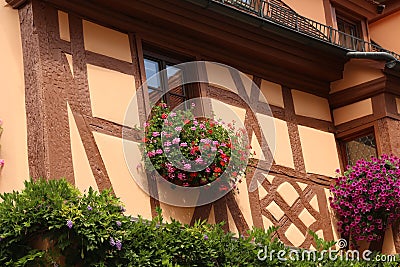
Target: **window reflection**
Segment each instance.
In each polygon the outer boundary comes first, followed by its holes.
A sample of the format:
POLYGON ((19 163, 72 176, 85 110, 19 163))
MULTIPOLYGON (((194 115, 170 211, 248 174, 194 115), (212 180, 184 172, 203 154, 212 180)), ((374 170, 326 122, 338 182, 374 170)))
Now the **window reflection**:
POLYGON ((150 103, 153 104, 158 103, 160 99, 167 104, 172 108, 184 103, 187 98, 184 85, 184 74, 183 70, 161 59, 154 58, 150 57, 146 57, 144 60, 145 71, 147 82, 150 103), (163 95, 166 91, 167 93, 163 95))
POLYGON ((348 166, 349 165, 353 165, 355 164, 357 160, 361 159, 370 160, 371 157, 377 157, 377 152, 376 141, 374 136, 371 132, 371 134, 365 135, 357 138, 350 141, 345 142, 345 149, 347 161, 348 166))

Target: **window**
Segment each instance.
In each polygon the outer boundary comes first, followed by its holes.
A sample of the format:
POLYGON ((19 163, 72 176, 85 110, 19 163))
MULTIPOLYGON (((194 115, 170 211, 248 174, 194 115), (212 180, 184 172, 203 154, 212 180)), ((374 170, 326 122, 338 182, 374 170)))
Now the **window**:
POLYGON ((157 57, 145 55, 144 60, 145 72, 147 81, 149 97, 151 103, 160 102, 156 100, 162 99, 166 103, 172 108, 174 108, 183 103, 187 100, 187 94, 185 86, 183 85, 184 79, 184 74, 183 70, 174 66, 177 62, 168 61, 160 57, 156 58, 157 57))
POLYGON ((354 165, 358 159, 364 159, 368 160, 372 157, 377 157, 377 147, 376 143, 375 136, 372 129, 368 130, 358 134, 347 138, 343 138, 340 142, 341 149, 344 166, 350 165, 354 165))
POLYGON ((363 50, 363 39, 361 33, 362 33, 361 28, 361 22, 353 19, 350 19, 342 15, 338 14, 337 15, 336 19, 338 30, 343 33, 339 35, 339 40, 340 44, 347 48, 360 51, 363 50))

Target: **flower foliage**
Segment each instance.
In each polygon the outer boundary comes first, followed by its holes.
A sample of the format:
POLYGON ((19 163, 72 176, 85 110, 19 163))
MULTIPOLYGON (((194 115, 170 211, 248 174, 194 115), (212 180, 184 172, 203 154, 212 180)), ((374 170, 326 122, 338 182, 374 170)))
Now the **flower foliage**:
POLYGON ((85 263, 81 266, 90 266, 85 264, 103 262, 106 257, 112 257, 123 246, 122 237, 124 230, 119 227, 118 223, 127 223, 130 219, 121 212, 125 209, 121 206, 120 201, 107 190, 99 193, 91 189, 83 195, 74 187, 63 179, 46 181, 42 180, 25 182, 25 189, 20 192, 5 193, 0 195, 1 200, 0 207, 0 266, 40 266, 48 266, 52 263, 64 266, 74 266, 78 263, 85 263), (107 241, 112 238, 119 242, 114 248, 107 241), (45 243, 49 244, 48 248, 42 247, 45 243), (65 260, 60 260, 63 256, 65 260))
POLYGON ((144 150, 146 162, 146 167, 157 171, 163 178, 172 183, 180 186, 189 187, 193 187, 205 185, 217 180, 220 182, 220 190, 226 190, 243 176, 246 166, 247 159, 249 155, 249 148, 246 133, 244 129, 235 130, 235 122, 225 124, 225 122, 212 119, 195 119, 191 109, 184 111, 179 110, 172 113, 165 103, 161 103, 153 108, 151 117, 145 125, 144 150), (223 175, 225 171, 227 175, 223 175))
POLYGON ((380 158, 372 158, 371 161, 361 160, 357 161, 354 166, 348 166, 343 175, 336 178, 336 183, 330 187, 334 197, 329 199, 331 206, 336 212, 339 217, 338 226, 338 231, 345 237, 351 237, 353 241, 365 240, 370 241, 381 239, 387 227, 400 217, 400 162, 398 157, 384 155, 380 158))
MULTIPOLYGON (((78 190, 63 179, 46 181, 42 180, 26 182, 23 191, 1 194, 0 211, 0 266, 96 266, 100 267, 111 266, 115 267, 136 266, 146 267, 171 266, 268 266, 307 267, 316 266, 316 261, 295 261, 288 257, 290 249, 275 237, 277 227, 271 227, 266 231, 256 228, 240 234, 238 238, 233 238, 233 233, 225 233, 220 224, 212 225, 198 221, 191 226, 182 224, 172 218, 170 223, 165 222, 158 207, 158 214, 151 221, 140 218, 137 219, 123 214, 125 210, 120 201, 108 190, 98 193, 91 189, 83 196, 78 190), (259 261, 260 249, 267 247, 271 251, 284 251, 286 256, 285 260, 280 260, 276 257, 266 257, 264 261, 259 261)), ((398 266, 399 260, 384 265, 380 262, 350 261, 344 260, 330 261, 325 252, 317 255, 321 259, 319 266, 358 266, 398 266)), ((316 240, 317 249, 329 249, 334 242, 326 242, 310 232, 316 240)))

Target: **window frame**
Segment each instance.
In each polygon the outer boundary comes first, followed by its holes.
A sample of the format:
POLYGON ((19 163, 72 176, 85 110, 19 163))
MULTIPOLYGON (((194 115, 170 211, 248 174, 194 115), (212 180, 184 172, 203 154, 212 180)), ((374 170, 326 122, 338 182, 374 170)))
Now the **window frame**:
MULTIPOLYGON (((170 96, 173 95, 183 98, 183 102, 184 101, 188 100, 187 87, 184 83, 182 86, 182 94, 174 93, 170 92, 170 91, 166 93, 166 92, 169 88, 168 87, 168 81, 167 72, 165 71, 168 67, 169 66, 173 66, 180 63, 175 60, 165 57, 159 56, 161 57, 154 57, 154 55, 152 55, 148 56, 147 53, 144 53, 143 58, 145 60, 150 60, 157 63, 159 67, 159 71, 163 74, 159 78, 160 80, 161 90, 151 87, 147 84, 147 92, 148 94, 150 88, 159 92, 163 93, 163 99, 167 105, 170 105, 171 99, 170 101, 170 96)), ((183 79, 185 79, 185 73, 183 70, 182 73, 183 79)))
POLYGON ((376 148, 375 146, 376 154, 378 157, 379 155, 379 146, 376 132, 375 131, 375 127, 373 126, 366 127, 362 129, 358 129, 353 132, 349 133, 343 133, 338 136, 336 140, 337 140, 338 147, 339 157, 342 167, 344 171, 349 164, 347 155, 347 151, 346 144, 349 142, 364 136, 371 135, 371 133, 374 137, 375 141, 376 148))
MULTIPOLYGON (((167 105, 170 105, 170 95, 174 95, 178 97, 182 97, 184 102, 191 97, 188 90, 190 86, 183 84, 182 87, 183 94, 172 93, 170 92, 165 93, 168 88, 168 79, 166 71, 162 71, 167 69, 167 66, 172 66, 191 60, 181 55, 176 54, 172 52, 163 50, 160 48, 156 48, 152 46, 143 44, 143 57, 144 75, 147 81, 147 77, 145 69, 145 60, 147 59, 158 63, 159 71, 164 74, 159 77, 162 90, 153 89, 164 94, 163 99, 167 105)), ((147 85, 147 89, 145 93, 148 95, 148 99, 150 100, 149 93, 149 85, 147 85)), ((184 79, 186 79, 184 70, 182 73, 184 79)))
POLYGON ((331 2, 332 6, 332 10, 333 26, 334 28, 339 30, 338 23, 338 18, 346 23, 355 25, 357 30, 358 35, 354 36, 366 42, 369 42, 369 35, 367 18, 366 18, 360 14, 355 13, 341 6, 334 5, 331 2))

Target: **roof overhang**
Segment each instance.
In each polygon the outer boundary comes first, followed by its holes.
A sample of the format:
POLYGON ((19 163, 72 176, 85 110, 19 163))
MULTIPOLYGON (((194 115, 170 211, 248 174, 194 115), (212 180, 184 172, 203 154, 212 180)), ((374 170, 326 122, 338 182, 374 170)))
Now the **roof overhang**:
MULTIPOLYGON (((202 59, 218 61, 276 82, 286 81, 286 86, 293 88, 307 88, 319 95, 327 95, 329 91, 329 83, 342 77, 343 66, 346 61, 346 50, 305 35, 270 21, 263 20, 258 17, 230 7, 206 0, 186 0, 182 1, 164 0, 143 1, 139 0, 89 0, 85 1, 77 0, 30 0, 47 2, 62 10, 71 12, 91 21, 126 32, 134 32, 150 43, 160 45, 167 44, 171 47, 184 48, 203 56, 202 59)), ((20 0, 7 0, 9 4, 16 8, 22 7, 26 1, 20 0)))

